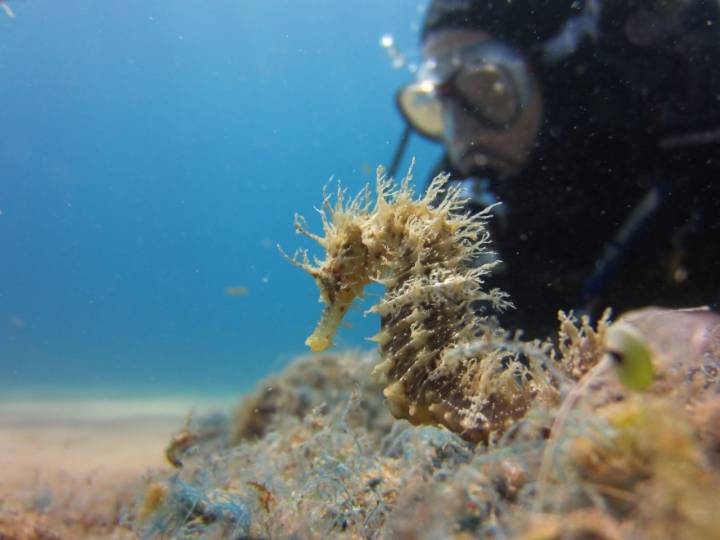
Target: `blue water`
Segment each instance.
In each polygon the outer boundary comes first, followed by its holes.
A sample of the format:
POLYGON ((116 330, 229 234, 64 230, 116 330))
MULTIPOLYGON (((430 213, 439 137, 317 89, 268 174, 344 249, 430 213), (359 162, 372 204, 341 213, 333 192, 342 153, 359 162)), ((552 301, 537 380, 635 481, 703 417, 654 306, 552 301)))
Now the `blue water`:
MULTIPOLYGON (((302 212, 318 230, 321 189, 332 174, 353 192, 373 178, 375 165, 389 162, 403 125, 393 106, 394 90, 412 78, 407 69, 394 69, 379 42, 384 32, 392 33, 403 52, 414 53, 423 0, 367 0, 353 4, 337 0, 187 1, 7 0, 17 17, 0 16, 0 385, 6 391, 28 388, 95 390, 113 389, 226 391, 244 389, 306 350, 303 343, 321 312, 312 278, 288 264, 278 253, 277 242, 290 252, 311 243, 293 232, 293 213, 302 212), (245 296, 226 295, 228 285, 248 288, 245 296)), ((378 321, 355 312, 337 340, 338 347, 372 348, 364 338, 374 332, 378 321)), ((409 152, 419 159, 416 176, 421 187, 439 152, 435 146, 414 139, 409 152)))

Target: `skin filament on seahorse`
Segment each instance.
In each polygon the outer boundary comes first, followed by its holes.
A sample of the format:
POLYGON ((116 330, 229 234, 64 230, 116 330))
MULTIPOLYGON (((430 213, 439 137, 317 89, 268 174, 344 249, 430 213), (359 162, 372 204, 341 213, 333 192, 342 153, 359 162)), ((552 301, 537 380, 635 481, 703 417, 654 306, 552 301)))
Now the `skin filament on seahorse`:
POLYGON ((519 351, 493 345, 502 341, 503 331, 493 325, 483 309, 501 310, 511 305, 503 291, 484 289, 484 279, 498 261, 492 261, 486 224, 492 208, 470 215, 458 186, 448 185, 449 175, 437 175, 421 198, 414 198, 411 169, 397 187, 378 167, 374 205, 367 185, 356 197, 346 200, 345 191, 339 189, 334 203, 324 190, 322 210, 323 237, 309 232, 302 217, 295 215, 296 231, 316 241, 325 250, 325 259, 311 264, 305 251, 297 252, 291 261, 314 277, 325 307, 318 325, 305 342, 315 352, 330 347, 337 327, 353 302, 370 282, 380 283, 386 291, 382 299, 367 311, 380 314, 381 331, 370 339, 377 342, 382 360, 376 369, 388 385, 383 390, 392 414, 416 424, 442 425, 469 440, 487 442, 525 414, 541 379, 529 363, 519 361, 519 351))

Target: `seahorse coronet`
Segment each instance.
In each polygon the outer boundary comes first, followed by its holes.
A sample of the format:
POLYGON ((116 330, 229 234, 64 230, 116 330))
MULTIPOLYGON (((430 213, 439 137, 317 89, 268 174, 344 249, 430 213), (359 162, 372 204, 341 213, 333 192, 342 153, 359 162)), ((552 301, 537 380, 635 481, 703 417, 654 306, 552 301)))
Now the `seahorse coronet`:
POLYGON ((505 292, 484 288, 484 280, 498 262, 489 249, 490 237, 487 226, 491 208, 472 214, 465 210, 466 202, 458 186, 449 183, 449 175, 437 175, 420 198, 413 195, 412 168, 399 184, 385 177, 383 169, 378 167, 374 203, 367 185, 357 196, 348 198, 346 191, 339 187, 333 200, 324 188, 321 214, 323 237, 309 232, 302 216, 294 218, 297 232, 318 242, 326 257, 311 264, 305 251, 290 259, 314 278, 325 306, 319 322, 306 342, 315 352, 329 348, 340 321, 367 284, 380 283, 386 289, 382 299, 366 311, 380 315, 382 329, 369 339, 377 343, 381 359, 374 373, 386 381, 384 394, 392 414, 416 424, 442 425, 469 440, 487 442, 524 414, 538 388, 535 379, 524 375, 529 369, 517 361, 518 351, 492 345, 503 341, 504 335, 485 314, 512 306, 505 292), (487 304, 484 314, 477 302, 487 304))

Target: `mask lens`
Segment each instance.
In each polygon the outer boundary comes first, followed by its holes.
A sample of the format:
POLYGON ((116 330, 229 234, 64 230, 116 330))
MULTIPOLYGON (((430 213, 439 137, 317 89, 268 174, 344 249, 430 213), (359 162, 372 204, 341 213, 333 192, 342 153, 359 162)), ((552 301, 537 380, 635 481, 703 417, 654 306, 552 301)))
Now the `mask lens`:
POLYGON ((434 92, 434 84, 429 81, 419 81, 403 87, 397 94, 397 101, 398 107, 411 126, 420 133, 430 138, 438 140, 442 139, 444 127, 442 107, 434 92))
POLYGON ((502 68, 493 63, 487 63, 479 66, 466 68, 458 72, 454 80, 455 87, 463 97, 466 104, 474 109, 474 113, 478 114, 494 127, 499 128, 507 128, 512 124, 519 112, 518 97, 511 78, 502 68))

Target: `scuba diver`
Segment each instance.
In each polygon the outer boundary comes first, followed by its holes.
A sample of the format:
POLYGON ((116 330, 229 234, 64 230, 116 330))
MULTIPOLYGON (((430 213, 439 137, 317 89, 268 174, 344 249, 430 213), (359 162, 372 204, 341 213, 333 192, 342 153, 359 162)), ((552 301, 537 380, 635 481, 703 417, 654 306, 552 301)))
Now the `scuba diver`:
POLYGON ((489 284, 506 290, 517 308, 502 314, 503 326, 523 329, 533 337, 554 328, 558 308, 597 316, 607 305, 616 313, 647 305, 678 307, 708 305, 717 310, 720 289, 720 2, 713 0, 433 0, 428 7, 421 34, 423 61, 413 82, 399 90, 396 104, 409 125, 393 162, 400 159, 410 129, 443 144, 446 152, 435 172, 447 171, 470 198, 471 211, 499 201, 490 224, 494 247, 501 261, 489 284))

